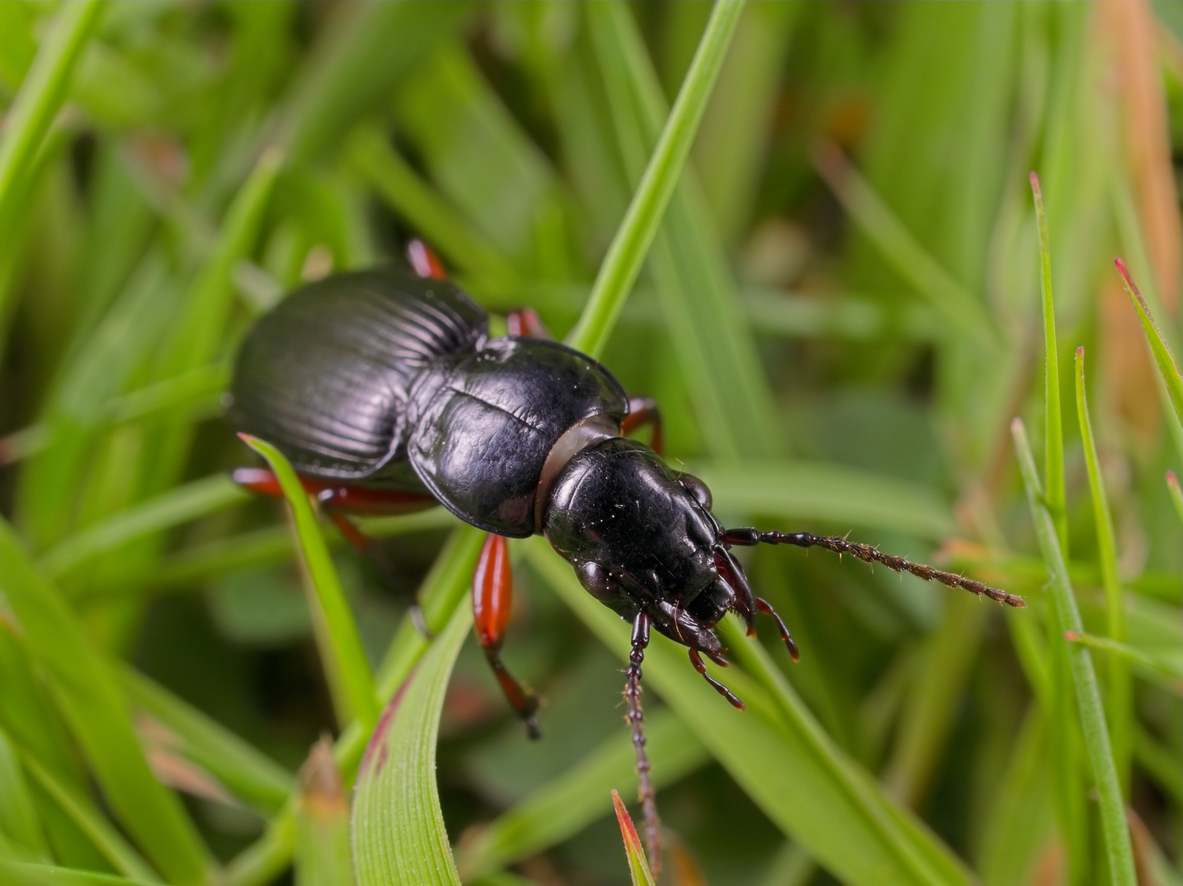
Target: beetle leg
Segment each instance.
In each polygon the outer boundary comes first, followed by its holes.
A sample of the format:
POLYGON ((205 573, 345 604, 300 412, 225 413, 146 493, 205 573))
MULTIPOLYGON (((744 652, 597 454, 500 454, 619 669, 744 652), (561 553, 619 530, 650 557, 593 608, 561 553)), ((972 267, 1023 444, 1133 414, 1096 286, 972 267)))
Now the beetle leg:
POLYGON ((663 427, 659 408, 655 400, 648 397, 629 397, 629 413, 622 422, 622 435, 628 435, 639 428, 649 425, 653 426, 650 447, 660 455, 664 455, 663 427))
POLYGON ((775 620, 779 630, 781 639, 785 644, 793 661, 798 661, 800 656, 799 651, 785 623, 769 602, 763 598, 758 596, 753 599, 757 609, 775 620))
POLYGON ((710 676, 700 656, 699 651, 693 648, 688 648, 688 657, 695 670, 721 695, 725 698, 736 708, 740 710, 746 710, 745 704, 724 685, 710 676))
POLYGON ((412 239, 407 243, 406 252, 409 261, 416 274, 421 277, 436 279, 447 279, 447 274, 442 263, 436 254, 422 241, 418 239, 412 239))
POLYGON ((639 778, 638 794, 644 812, 648 850, 654 877, 659 877, 661 860, 660 823, 656 807, 655 795, 650 776, 650 765, 645 748, 646 740, 643 731, 643 714, 641 702, 641 667, 650 637, 650 616, 643 610, 636 615, 633 624, 629 665, 626 671, 626 685, 624 693, 627 709, 626 718, 632 728, 632 735, 636 756, 636 767, 639 778))
POLYGON ((506 316, 509 335, 546 340, 554 340, 553 336, 538 315, 534 309, 526 307, 513 310, 506 316))
POLYGON ((472 598, 475 629, 481 646, 498 682, 511 705, 523 720, 531 740, 541 736, 534 714, 539 706, 536 696, 508 672, 500 658, 500 650, 508 623, 512 604, 512 575, 505 536, 488 534, 475 569, 472 590, 472 598))

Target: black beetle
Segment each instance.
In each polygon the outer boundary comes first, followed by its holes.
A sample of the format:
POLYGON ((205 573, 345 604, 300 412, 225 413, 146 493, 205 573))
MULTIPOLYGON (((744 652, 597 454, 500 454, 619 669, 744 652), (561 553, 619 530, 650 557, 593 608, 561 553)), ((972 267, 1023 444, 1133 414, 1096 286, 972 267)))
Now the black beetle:
MULTIPOLYGON (((432 254, 416 242, 410 253, 420 275, 384 270, 338 274, 296 290, 252 327, 239 352, 225 414, 236 430, 267 440, 283 452, 334 520, 359 546, 367 543, 342 513, 387 513, 440 503, 462 520, 489 533, 473 580, 475 628, 497 680, 535 738, 536 697, 507 672, 498 656, 511 606, 512 586, 505 539, 541 533, 572 566, 587 591, 634 626, 625 693, 636 751, 649 840, 658 859, 657 821, 641 726, 640 677, 651 627, 687 648, 691 664, 738 709, 743 703, 707 672, 700 655, 726 666, 714 628, 728 611, 744 619, 750 635, 757 611, 772 616, 794 660, 799 655, 787 628, 766 600, 754 595, 730 547, 763 543, 822 547, 1021 607, 1022 598, 840 538, 723 528, 711 513, 711 494, 699 479, 669 468, 660 454, 660 419, 652 401, 629 397, 602 364, 545 336, 532 311, 511 315, 509 337, 489 338, 486 313, 443 275, 432 254), (642 424, 654 424, 654 448, 623 436, 642 424)), ((267 469, 241 469, 234 478, 263 494, 279 494, 278 484, 267 469)))

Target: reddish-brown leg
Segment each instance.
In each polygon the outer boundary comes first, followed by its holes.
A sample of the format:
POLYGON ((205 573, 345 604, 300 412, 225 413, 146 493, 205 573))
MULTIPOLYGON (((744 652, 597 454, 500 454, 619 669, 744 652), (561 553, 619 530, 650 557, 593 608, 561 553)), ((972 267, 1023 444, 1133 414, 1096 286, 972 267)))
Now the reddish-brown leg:
POLYGON ((406 253, 413 270, 421 277, 436 279, 446 279, 447 274, 442 263, 436 254, 421 240, 413 239, 407 244, 406 253))
POLYGON ((661 857, 660 822, 656 808, 655 795, 650 776, 651 767, 646 752, 646 741, 643 731, 643 712, 641 702, 641 689, 642 665, 646 648, 650 640, 650 618, 646 612, 642 611, 636 615, 633 625, 629 663, 626 673, 625 699, 627 708, 626 718, 632 729, 632 735, 636 756, 636 767, 639 778, 638 794, 644 813, 649 858, 655 879, 660 875, 661 857))
POLYGON ((510 335, 547 340, 553 340, 553 337, 536 312, 531 308, 519 308, 510 312, 507 316, 507 326, 510 335))
POLYGON ((534 716, 539 706, 535 695, 508 672, 500 658, 500 650, 508 623, 512 604, 512 574, 506 540, 503 536, 489 534, 482 549, 474 575, 472 590, 472 598, 475 630, 486 657, 507 699, 524 722, 531 739, 538 739, 541 734, 534 716))
POLYGON ((724 685, 709 675, 704 664, 701 659, 699 651, 688 647, 688 656, 693 667, 717 692, 725 698, 736 708, 745 711, 746 705, 724 685))
POLYGON ((629 413, 622 422, 622 434, 627 435, 638 429, 647 425, 652 425, 651 448, 660 455, 664 454, 664 445, 660 412, 655 400, 648 397, 631 397, 629 401, 629 413))

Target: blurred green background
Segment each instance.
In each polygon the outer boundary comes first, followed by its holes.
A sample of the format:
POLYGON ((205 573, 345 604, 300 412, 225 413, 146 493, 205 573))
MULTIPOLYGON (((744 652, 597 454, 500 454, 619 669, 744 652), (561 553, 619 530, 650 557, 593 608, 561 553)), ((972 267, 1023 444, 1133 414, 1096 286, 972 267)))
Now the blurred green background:
MULTIPOLYGON (((1177 355, 1183 290, 1183 3, 1110 2, 1093 4, 749 3, 744 12, 661 232, 602 358, 629 391, 656 396, 664 411, 667 455, 708 480, 724 523, 837 534, 967 573, 1029 598, 1020 613, 818 552, 764 549, 745 559, 755 587, 784 614, 803 652, 798 665, 761 629, 776 676, 819 726, 817 742, 842 759, 853 800, 946 860, 958 877, 993 884, 1096 884, 1107 877, 1090 774, 1048 632, 1046 578, 1010 442, 1010 419, 1024 417, 1043 464, 1044 389, 1038 246, 1028 172, 1043 180, 1054 278, 1067 502, 1061 539, 1088 632, 1111 634, 1074 391, 1073 351, 1086 347, 1089 409, 1112 515, 1128 655, 1096 652, 1141 883, 1183 883, 1183 535, 1164 475, 1183 473, 1183 435, 1162 394, 1142 329, 1110 262, 1122 254, 1177 355)), ((559 337, 574 326, 708 20, 709 3, 168 3, 46 4, 0 0, 0 98, 7 124, 0 213, 0 510, 13 529, 0 580, 5 596, 19 582, 66 604, 38 629, 0 607, 0 857, 169 880, 290 878, 283 850, 251 866, 314 740, 339 731, 282 505, 236 491, 227 471, 256 461, 218 417, 230 359, 249 322, 300 282, 342 269, 401 262, 409 237, 429 241, 464 288, 494 313, 531 304, 559 337), (112 795, 112 783, 139 784, 123 767, 130 725, 157 775, 184 799, 112 795), (13 148, 20 96, 42 96, 43 136, 13 148), (116 675, 99 691, 80 684, 97 667, 116 675)), ((528 743, 472 642, 461 652, 443 710, 438 776, 443 815, 466 882, 627 883, 608 787, 631 800, 636 780, 622 763, 560 807, 569 820, 522 818, 496 855, 480 830, 625 746, 620 649, 606 648, 551 588, 531 552, 521 566, 506 662, 545 697, 542 743, 528 743)), ((775 754, 743 770, 712 741, 713 720, 744 735, 761 714, 739 714, 707 690, 700 721, 647 686, 659 807, 680 843, 666 877, 717 883, 875 882, 870 852, 829 806, 761 794, 753 771, 794 779, 775 754)), ((455 521, 439 511, 370 525, 399 574, 391 581, 325 528, 365 646, 377 664, 455 521)), ((733 682, 758 681, 759 662, 740 660, 733 682)))

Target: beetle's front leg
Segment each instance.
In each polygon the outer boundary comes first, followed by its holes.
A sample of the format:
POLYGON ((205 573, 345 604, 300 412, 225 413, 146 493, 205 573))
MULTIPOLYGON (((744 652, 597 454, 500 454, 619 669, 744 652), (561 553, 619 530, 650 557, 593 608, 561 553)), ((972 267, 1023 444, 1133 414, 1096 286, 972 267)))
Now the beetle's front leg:
POLYGON ((524 722, 531 739, 539 739, 541 734, 535 718, 538 702, 535 695, 508 672, 500 658, 500 650, 508 623, 512 605, 512 574, 505 537, 489 533, 486 539, 475 570, 472 588, 472 598, 475 630, 486 657, 505 695, 524 722))

